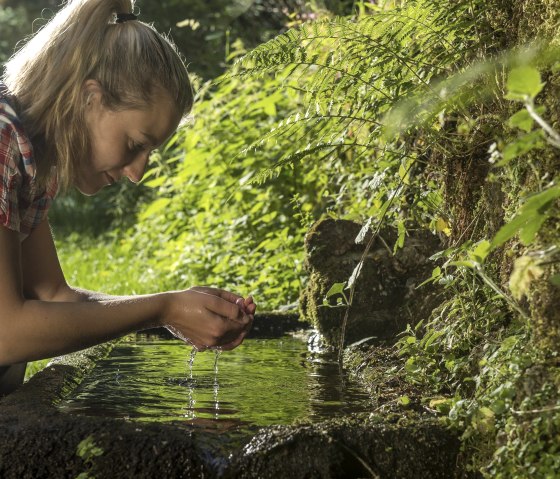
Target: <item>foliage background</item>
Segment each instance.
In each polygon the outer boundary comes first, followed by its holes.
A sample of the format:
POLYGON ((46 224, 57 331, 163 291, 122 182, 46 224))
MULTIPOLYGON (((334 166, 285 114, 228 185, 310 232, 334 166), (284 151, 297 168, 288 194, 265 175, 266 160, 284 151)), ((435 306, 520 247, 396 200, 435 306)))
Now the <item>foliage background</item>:
MULTIPOLYGON (((488 477, 554 477, 559 467, 560 408, 558 362, 560 332, 558 144, 560 87, 558 53, 560 6, 557 0, 474 0, 449 3, 442 0, 325 2, 213 2, 192 2, 187 12, 182 1, 139 5, 163 30, 172 32, 196 74, 197 99, 192 122, 180 130, 165 148, 155 154, 146 178, 138 189, 122 184, 87 203, 74 194, 60 199, 51 216, 63 265, 70 283, 114 293, 140 293, 204 283, 253 294, 264 309, 294 304, 306 279, 302 271, 303 236, 314 220, 326 216, 352 219, 371 225, 393 225, 399 232, 398 249, 411 228, 428 228, 441 237, 444 247, 435 257, 431 282, 440 285, 442 302, 421 324, 411 325, 394 347, 403 365, 386 373, 421 388, 418 396, 399 402, 403 408, 415 404, 436 414, 461 433, 468 466, 488 477), (176 19, 192 19, 191 27, 176 28, 176 19)), ((2 30, 18 36, 28 23, 15 3, 4 2, 0 8, 2 30)))

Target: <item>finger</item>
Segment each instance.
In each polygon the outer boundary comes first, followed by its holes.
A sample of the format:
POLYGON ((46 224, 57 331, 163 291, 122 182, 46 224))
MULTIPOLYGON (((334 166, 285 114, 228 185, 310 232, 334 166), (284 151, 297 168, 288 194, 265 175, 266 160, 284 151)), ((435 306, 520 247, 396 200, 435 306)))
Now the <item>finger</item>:
POLYGON ((233 349, 239 346, 243 341, 246 335, 246 332, 242 332, 237 338, 230 342, 222 345, 219 347, 223 350, 228 351, 233 349))
POLYGON ((244 329, 245 334, 248 334, 252 327, 253 323, 253 321, 254 317, 251 315, 249 315, 249 322, 245 328, 244 329))
POLYGON ((256 306, 254 303, 246 306, 245 310, 248 315, 254 315, 254 314, 256 310, 256 306))
POLYGON ((236 301, 240 299, 243 300, 243 297, 234 293, 219 288, 207 287, 196 287, 192 289, 200 289, 202 292, 206 292, 208 294, 212 294, 232 303, 236 303, 236 301))
MULTIPOLYGON (((217 315, 221 317, 221 319, 229 319, 238 322, 244 322, 240 314, 240 308, 236 304, 211 294, 206 294, 206 296, 203 304, 206 310, 211 314, 217 315)), ((205 293, 200 292, 197 294, 205 294, 205 293)))

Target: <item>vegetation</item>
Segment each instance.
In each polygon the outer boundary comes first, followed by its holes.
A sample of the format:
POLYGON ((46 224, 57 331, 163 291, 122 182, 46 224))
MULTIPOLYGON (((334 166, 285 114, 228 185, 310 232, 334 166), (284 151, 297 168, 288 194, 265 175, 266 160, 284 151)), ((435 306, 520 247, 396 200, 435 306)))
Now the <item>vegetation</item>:
MULTIPOLYGON (((394 347, 405 367, 387 372, 423 392, 417 400, 436 412, 451 426, 460 430, 469 467, 488 477, 554 477, 559 467, 560 404, 558 362, 560 331, 559 150, 560 146, 558 25, 560 8, 558 0, 482 1, 413 0, 406 2, 337 2, 294 9, 275 28, 286 32, 253 49, 234 33, 223 52, 227 71, 210 81, 199 79, 193 119, 156 155, 140 189, 132 190, 121 185, 114 201, 103 195, 107 209, 95 209, 100 226, 111 220, 113 231, 101 234, 98 227, 69 235, 66 219, 76 214, 75 197, 64 198, 52 215, 64 266, 71 283, 116 293, 136 293, 208 283, 253 294, 264 309, 294 303, 305 279, 302 270, 303 237, 313 221, 324 216, 355 219, 373 230, 390 224, 400 231, 395 250, 403 245, 410 230, 424 227, 439 235, 446 247, 433 257, 435 271, 427 281, 440 285, 442 302, 425 320, 405 330, 394 347)), ((403 395, 403 408, 411 400, 403 395)))

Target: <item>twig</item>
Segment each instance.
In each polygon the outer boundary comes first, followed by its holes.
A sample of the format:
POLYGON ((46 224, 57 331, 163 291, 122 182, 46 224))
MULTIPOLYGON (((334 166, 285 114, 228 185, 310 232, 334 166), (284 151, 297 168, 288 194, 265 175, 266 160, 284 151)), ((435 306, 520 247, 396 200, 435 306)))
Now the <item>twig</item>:
POLYGON ((547 139, 554 147, 560 148, 560 135, 538 114, 534 108, 533 101, 530 99, 525 101, 525 107, 532 118, 542 127, 544 131, 548 134, 547 139))
POLYGON ((560 405, 555 405, 557 406, 551 406, 546 408, 530 410, 526 411, 510 410, 513 415, 519 416, 531 414, 539 414, 549 412, 560 411, 560 405))

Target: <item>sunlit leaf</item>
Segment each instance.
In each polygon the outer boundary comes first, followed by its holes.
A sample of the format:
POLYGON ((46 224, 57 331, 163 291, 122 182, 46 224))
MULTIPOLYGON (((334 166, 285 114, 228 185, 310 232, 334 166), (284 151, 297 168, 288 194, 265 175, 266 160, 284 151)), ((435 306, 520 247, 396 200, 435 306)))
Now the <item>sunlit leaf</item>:
POLYGON ((508 76, 507 83, 508 93, 505 98, 516 100, 522 100, 526 97, 534 98, 542 89, 544 85, 541 80, 540 72, 535 68, 528 66, 521 66, 511 70, 508 76))
POLYGON ((469 256, 474 260, 479 263, 483 263, 487 256, 491 250, 491 243, 487 240, 483 240, 478 243, 476 247, 473 251, 469 252, 469 256))
POLYGON ((327 298, 329 298, 337 294, 342 294, 344 291, 346 285, 346 281, 342 283, 337 283, 333 284, 327 292, 325 296, 327 298))
POLYGON ((400 396, 398 399, 399 403, 403 406, 407 406, 409 405, 411 401, 409 397, 407 396, 400 396))
POLYGON ((362 269, 363 265, 363 261, 360 261, 356 266, 353 271, 348 281, 348 283, 347 288, 351 288, 356 282, 358 279, 362 269))
POLYGON ((370 229, 373 217, 369 217, 360 230, 358 234, 355 239, 355 244, 360 244, 364 243, 366 236, 370 229))
POLYGON ((149 217, 161 212, 163 210, 171 203, 171 199, 167 198, 159 198, 152 203, 142 212, 140 216, 140 220, 144 220, 149 217))
POLYGON ((534 121, 526 109, 522 109, 513 115, 509 118, 508 123, 511 127, 516 127, 523 130, 527 132, 531 131, 533 127, 534 121))
POLYGON ((436 221, 436 231, 444 233, 448 238, 451 234, 451 230, 448 223, 443 218, 439 217, 436 221))
POLYGON ((528 256, 523 256, 515 260, 514 264, 514 268, 509 281, 509 287, 512 294, 515 299, 520 300, 527 292, 532 282, 536 279, 540 278, 544 273, 542 268, 534 257, 528 256))

